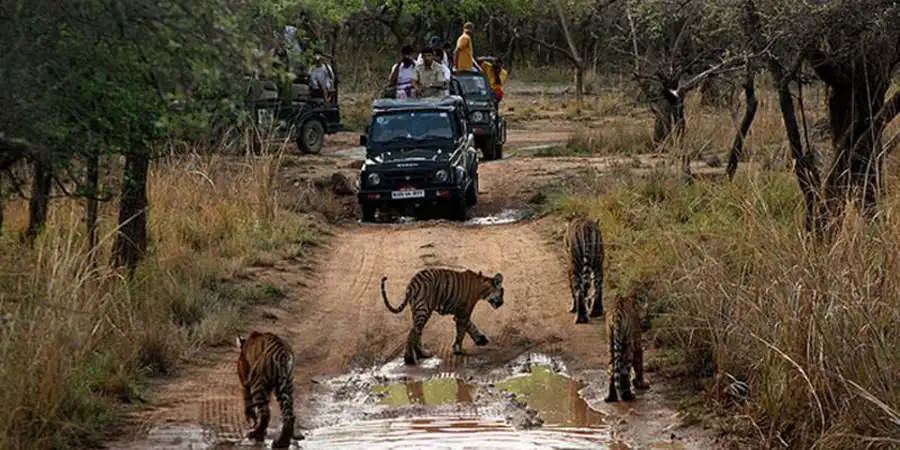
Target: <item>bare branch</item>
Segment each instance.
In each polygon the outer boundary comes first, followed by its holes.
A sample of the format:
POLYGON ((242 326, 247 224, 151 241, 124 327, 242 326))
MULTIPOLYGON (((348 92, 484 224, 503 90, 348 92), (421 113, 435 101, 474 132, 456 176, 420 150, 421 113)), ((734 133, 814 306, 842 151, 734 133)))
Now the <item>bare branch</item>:
POLYGON ((745 58, 742 56, 737 56, 728 59, 696 75, 678 87, 676 95, 681 96, 694 89, 706 79, 712 75, 735 69, 734 64, 742 62, 745 58))

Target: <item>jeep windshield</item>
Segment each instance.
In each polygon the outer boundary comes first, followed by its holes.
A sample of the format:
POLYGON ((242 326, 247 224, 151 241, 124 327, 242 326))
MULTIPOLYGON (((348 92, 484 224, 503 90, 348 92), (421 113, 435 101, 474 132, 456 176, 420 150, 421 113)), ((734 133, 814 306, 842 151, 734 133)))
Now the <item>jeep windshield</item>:
POLYGON ((477 75, 463 75, 456 77, 460 82, 464 96, 468 97, 471 96, 487 96, 491 94, 486 80, 483 76, 477 75))
POLYGON ((430 141, 443 141, 455 139, 453 124, 450 115, 445 111, 396 111, 377 115, 373 121, 370 130, 370 143, 378 145, 390 145, 419 144, 430 141))

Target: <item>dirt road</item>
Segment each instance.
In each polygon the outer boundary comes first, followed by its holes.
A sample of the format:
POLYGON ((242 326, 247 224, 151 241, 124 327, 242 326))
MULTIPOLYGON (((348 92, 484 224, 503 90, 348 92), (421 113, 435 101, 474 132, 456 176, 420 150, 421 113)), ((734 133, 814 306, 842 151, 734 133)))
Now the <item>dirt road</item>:
MULTIPOLYGON (((560 371, 583 380, 562 382, 560 392, 545 388, 548 403, 560 398, 579 418, 593 413, 604 426, 565 432, 583 437, 597 434, 588 448, 663 448, 709 448, 694 432, 671 432, 678 422, 665 386, 649 374, 652 389, 630 404, 603 404, 606 353, 601 323, 575 326, 559 243, 550 241, 548 231, 561 225, 552 218, 487 226, 438 222, 349 226, 340 229, 313 269, 298 262, 281 262, 272 267, 252 269, 248 277, 280 286, 288 296, 281 306, 260 312, 263 318, 251 328, 275 331, 290 340, 297 354, 295 383, 298 426, 308 438, 294 444, 294 448, 352 448, 334 437, 334 427, 357 424, 346 433, 356 436, 358 448, 400 448, 405 435, 424 436, 438 429, 455 431, 439 439, 446 445, 461 435, 458 427, 469 429, 468 442, 452 448, 488 448, 491 441, 499 448, 533 448, 558 445, 509 424, 509 412, 500 411, 490 419, 491 402, 510 402, 495 386, 503 373, 523 372, 521 358, 540 354, 560 371), (424 345, 437 356, 421 367, 408 368, 398 363, 410 325, 409 314, 392 315, 381 301, 380 278, 387 275, 387 290, 395 305, 413 273, 429 265, 503 273, 506 304, 496 311, 483 304, 477 307, 472 318, 491 341, 487 347, 475 347, 469 338, 464 343, 468 356, 454 356, 450 348, 455 330, 452 319, 434 315, 424 331, 424 345), (360 412, 377 400, 372 386, 393 380, 407 381, 408 403, 418 404, 418 408, 379 406, 375 416, 360 412), (450 394, 451 412, 412 398, 436 395, 416 384, 426 379, 458 378, 450 394), (471 420, 438 426, 426 417, 462 415, 461 403, 471 420), (392 435, 365 444, 366 433, 392 428, 392 435), (361 428, 358 421, 378 416, 382 421, 361 428), (476 395, 461 387, 464 379, 477 385, 476 395), (509 440, 522 438, 531 444, 516 444, 509 440), (327 381, 343 374, 343 381, 327 381), (476 425, 489 418, 492 424, 476 425), (399 416, 412 421, 395 422, 399 416)), ((152 449, 229 448, 238 444, 245 426, 237 378, 234 370, 235 348, 220 348, 178 378, 159 383, 155 408, 138 412, 127 435, 110 448, 152 449)), ((549 161, 515 158, 481 165, 481 203, 477 214, 484 215, 523 204, 530 187, 519 180, 553 176, 549 161)), ((273 402, 272 432, 280 425, 280 416, 273 402)), ((536 393, 524 405, 514 402, 526 410, 540 402, 536 393)), ((544 422, 552 426, 554 411, 543 411, 544 422)), ((420 441, 412 447, 437 445, 420 441)))

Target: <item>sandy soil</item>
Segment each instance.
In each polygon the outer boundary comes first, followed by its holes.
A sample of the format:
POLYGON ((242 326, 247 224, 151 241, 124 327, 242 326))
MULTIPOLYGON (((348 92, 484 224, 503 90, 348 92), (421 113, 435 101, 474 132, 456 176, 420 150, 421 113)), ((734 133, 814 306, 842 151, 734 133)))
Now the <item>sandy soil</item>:
MULTIPOLYGON (((418 270, 432 265, 504 274, 506 304, 497 311, 480 304, 472 318, 491 341, 487 347, 476 347, 467 339, 464 346, 470 355, 455 356, 450 348, 455 330, 452 319, 434 315, 424 331, 424 344, 440 358, 439 367, 403 369, 412 377, 449 372, 461 375, 498 368, 529 352, 540 352, 563 360, 571 372, 590 382, 591 406, 615 417, 617 435, 633 442, 667 441, 678 420, 664 381, 648 377, 653 389, 633 404, 607 405, 601 402, 606 356, 601 322, 577 326, 568 310, 571 303, 560 244, 549 240, 550 231, 563 225, 552 217, 539 219, 494 226, 468 226, 439 221, 406 224, 352 225, 340 228, 317 262, 283 261, 272 267, 249 269, 246 278, 278 284, 288 296, 281 306, 266 308, 250 329, 271 330, 289 339, 297 356, 295 380, 299 428, 309 428, 312 398, 318 378, 346 373, 351 369, 378 366, 401 356, 410 321, 408 314, 392 315, 382 304, 379 280, 386 275, 390 300, 396 304, 410 277, 418 270)), ((160 448, 187 449, 201 441, 211 442, 238 438, 245 425, 234 362, 238 354, 234 348, 217 348, 178 377, 157 382, 154 408, 136 411, 126 436, 109 447, 140 449, 160 448), (150 432, 165 426, 194 431, 163 438, 150 432)), ((480 168, 481 200, 477 213, 483 215, 522 205, 536 186, 585 163, 606 167, 598 158, 514 158, 487 163, 480 168)), ((344 167, 348 161, 322 156, 328 167, 344 167)), ((280 416, 273 402, 273 427, 280 426, 280 416)), ((516 136, 511 142, 532 142, 528 136, 516 136)), ((698 444, 683 448, 712 448, 698 444)))

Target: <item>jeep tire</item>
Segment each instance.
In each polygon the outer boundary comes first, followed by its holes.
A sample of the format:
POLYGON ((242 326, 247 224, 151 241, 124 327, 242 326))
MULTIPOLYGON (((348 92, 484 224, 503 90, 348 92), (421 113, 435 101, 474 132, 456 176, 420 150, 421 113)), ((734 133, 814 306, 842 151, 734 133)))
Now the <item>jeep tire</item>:
POLYGON ((375 222, 376 209, 376 205, 362 203, 360 206, 361 218, 361 222, 365 223, 368 222, 375 222))
POLYGON ((324 142, 325 130, 322 122, 316 119, 311 119, 306 121, 301 125, 297 139, 297 147, 302 153, 309 154, 318 154, 321 150, 324 142))
POLYGON ((502 147, 498 147, 496 140, 492 135, 486 139, 482 148, 484 159, 490 161, 495 160, 500 158, 502 151, 502 147))
POLYGON ((471 184, 468 188, 465 193, 465 198, 467 206, 476 206, 478 199, 478 188, 479 190, 478 181, 478 175, 476 172, 471 184))
POLYGON ((450 205, 450 219, 454 221, 463 222, 467 219, 467 215, 468 209, 467 202, 465 197, 459 199, 451 200, 450 205))

